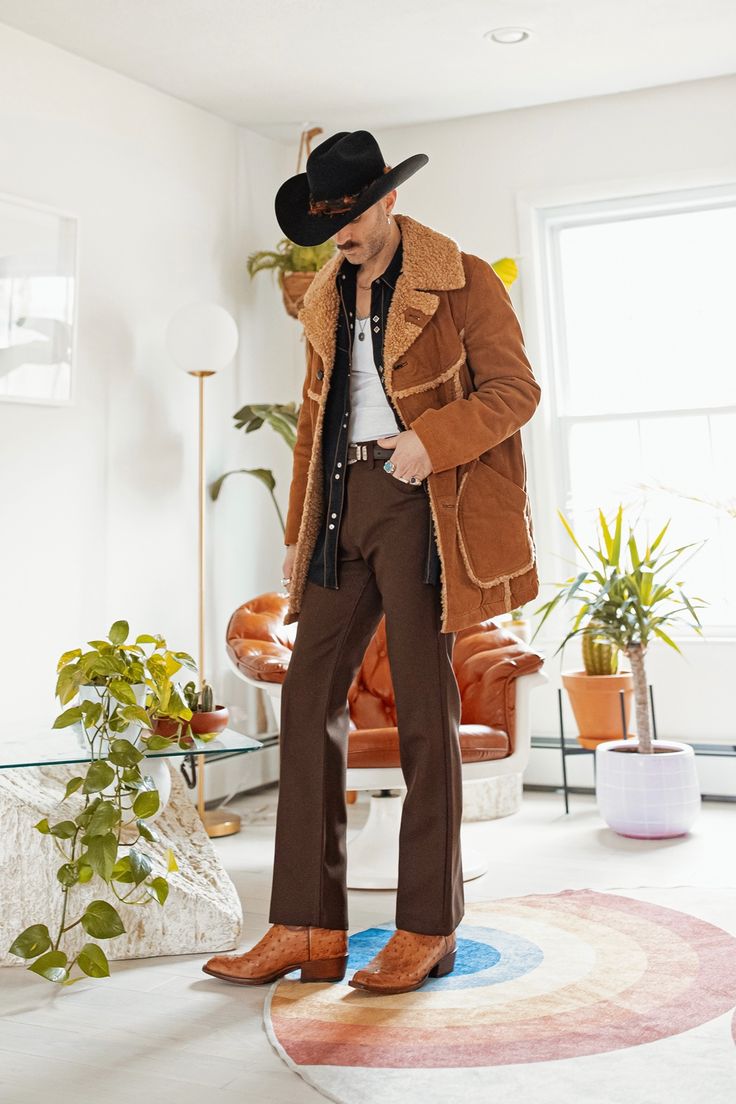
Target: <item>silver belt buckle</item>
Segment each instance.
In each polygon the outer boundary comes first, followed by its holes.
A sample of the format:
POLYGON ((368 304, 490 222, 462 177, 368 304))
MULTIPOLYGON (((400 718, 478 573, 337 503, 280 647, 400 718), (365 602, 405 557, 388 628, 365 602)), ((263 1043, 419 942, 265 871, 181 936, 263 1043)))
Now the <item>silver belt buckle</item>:
POLYGON ((352 463, 359 459, 367 460, 368 456, 367 451, 367 444, 356 444, 352 447, 355 447, 357 451, 357 455, 353 457, 348 459, 348 463, 352 463))

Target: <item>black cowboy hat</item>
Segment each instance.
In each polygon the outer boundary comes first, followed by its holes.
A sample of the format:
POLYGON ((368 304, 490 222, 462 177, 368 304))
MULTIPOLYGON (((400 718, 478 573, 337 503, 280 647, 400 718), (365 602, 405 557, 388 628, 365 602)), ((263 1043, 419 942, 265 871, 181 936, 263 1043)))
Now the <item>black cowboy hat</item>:
POLYGON ((351 132, 339 132, 321 142, 310 154, 306 162, 306 171, 290 178, 281 185, 275 197, 275 212, 278 223, 285 235, 296 244, 305 246, 321 244, 389 192, 402 183, 428 162, 427 154, 415 154, 393 167, 386 165, 375 137, 369 131, 358 130, 351 132))

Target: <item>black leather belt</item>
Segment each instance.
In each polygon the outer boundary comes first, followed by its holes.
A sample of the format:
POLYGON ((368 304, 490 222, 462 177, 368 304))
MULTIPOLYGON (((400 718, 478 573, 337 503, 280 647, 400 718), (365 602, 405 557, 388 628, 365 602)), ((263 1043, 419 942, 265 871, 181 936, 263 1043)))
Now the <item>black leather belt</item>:
POLYGON ((347 458, 348 463, 352 463, 358 460, 367 460, 372 456, 377 459, 385 459, 392 456, 394 449, 390 449, 379 445, 372 441, 358 443, 348 443, 347 458))

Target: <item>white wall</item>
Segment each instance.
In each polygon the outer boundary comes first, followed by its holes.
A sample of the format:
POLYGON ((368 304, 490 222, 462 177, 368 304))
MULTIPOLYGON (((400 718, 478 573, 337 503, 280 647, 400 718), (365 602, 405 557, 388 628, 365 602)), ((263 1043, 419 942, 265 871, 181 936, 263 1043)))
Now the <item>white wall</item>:
MULTIPOLYGON (((530 358, 544 389, 547 370, 533 339, 537 321, 525 313, 524 274, 532 269, 533 257, 524 255, 517 213, 518 194, 589 186, 597 192, 608 184, 613 192, 622 181, 649 179, 680 186, 692 179, 736 180, 736 143, 732 134, 736 110, 736 77, 732 76, 483 115, 433 124, 381 131, 377 136, 390 165, 418 151, 429 154, 429 163, 399 189, 397 207, 455 238, 462 248, 492 261, 507 254, 519 258, 520 278, 509 291, 524 328, 530 358)), ((723 639, 682 645, 683 658, 662 645, 651 646, 647 671, 654 688, 658 735, 672 738, 736 740, 733 717, 732 673, 736 667, 736 641, 723 639)), ((561 535, 556 509, 566 504, 546 501, 537 493, 545 461, 544 446, 525 426, 523 434, 529 458, 530 486, 543 588, 531 611, 556 592, 551 584, 569 574, 555 552, 570 555, 561 535)), ((535 693, 533 718, 535 734, 556 735, 560 657, 551 657, 563 634, 559 622, 552 635, 540 633, 535 642, 546 654, 550 685, 535 693)), ((706 792, 736 792, 736 767, 722 759, 701 764, 706 792)), ((558 756, 542 753, 534 759, 526 778, 530 783, 560 779, 558 756)), ((579 646, 573 640, 565 646, 563 668, 579 668, 579 646)), ((588 756, 575 761, 584 785, 593 780, 588 756)), ((566 702, 565 722, 568 735, 576 730, 566 702)))
MULTIPOLYGON (((273 193, 292 168, 292 151, 76 56, 0 25, 0 191, 73 212, 79 217, 79 326, 74 405, 63 407, 0 403, 0 699, 0 732, 10 734, 50 725, 59 708, 53 697, 56 660, 63 651, 105 634, 114 619, 127 618, 134 632, 162 632, 172 646, 197 653, 197 513, 196 382, 172 365, 164 348, 164 331, 170 315, 189 301, 216 300, 235 314, 242 332, 238 360, 207 384, 208 480, 230 467, 274 466, 284 508, 291 466, 289 450, 275 435, 261 431, 247 440, 233 428, 232 414, 245 402, 298 399, 303 361, 295 322, 286 319, 269 273, 251 281, 244 266, 252 249, 273 248, 281 233, 273 215, 273 193)), ((256 481, 241 476, 209 510, 209 561, 208 676, 231 703, 242 690, 225 676, 224 629, 233 607, 259 590, 279 586, 281 533, 274 510, 256 481)))

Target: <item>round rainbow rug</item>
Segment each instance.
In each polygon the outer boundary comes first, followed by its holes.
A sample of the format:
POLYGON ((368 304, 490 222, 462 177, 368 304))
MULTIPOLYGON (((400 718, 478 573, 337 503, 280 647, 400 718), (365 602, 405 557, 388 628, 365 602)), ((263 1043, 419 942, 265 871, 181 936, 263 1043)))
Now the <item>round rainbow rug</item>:
POLYGON ((689 1103, 705 1094, 709 1104, 733 1104, 736 1098, 736 1029, 732 1014, 736 996, 736 890, 685 887, 638 887, 623 894, 585 889, 469 903, 457 934, 458 949, 454 972, 404 995, 376 996, 348 987, 348 978, 377 952, 396 928, 389 922, 351 935, 349 967, 343 982, 301 984, 296 971, 271 985, 265 1005, 265 1027, 272 1045, 292 1069, 331 1100, 346 1104, 408 1104, 415 1100, 487 1104, 491 1093, 526 1092, 548 1104, 569 1104, 571 1092, 583 1092, 597 1104, 689 1103))

